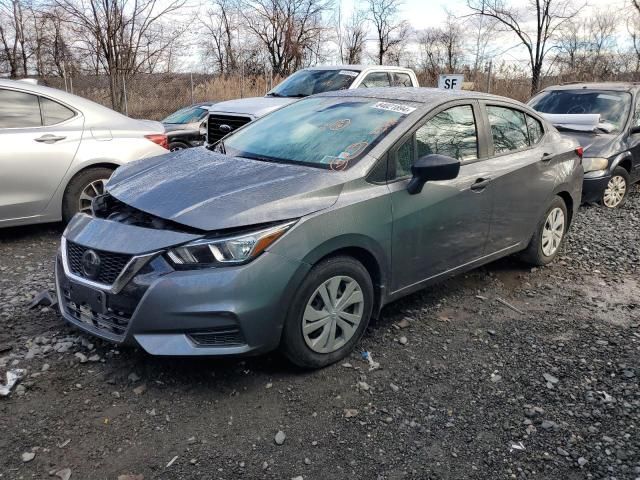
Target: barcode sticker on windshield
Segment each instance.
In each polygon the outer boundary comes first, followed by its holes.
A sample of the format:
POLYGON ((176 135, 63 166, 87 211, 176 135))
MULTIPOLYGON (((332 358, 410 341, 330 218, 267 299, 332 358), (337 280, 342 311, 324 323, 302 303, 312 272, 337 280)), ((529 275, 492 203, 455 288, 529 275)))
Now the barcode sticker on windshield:
POLYGON ((344 75, 353 77, 357 77, 359 74, 358 72, 346 70, 342 70, 337 73, 340 75, 344 75))
POLYGON ((383 110, 391 111, 407 115, 411 113, 417 108, 404 105, 392 103, 384 102, 378 102, 371 107, 383 110))

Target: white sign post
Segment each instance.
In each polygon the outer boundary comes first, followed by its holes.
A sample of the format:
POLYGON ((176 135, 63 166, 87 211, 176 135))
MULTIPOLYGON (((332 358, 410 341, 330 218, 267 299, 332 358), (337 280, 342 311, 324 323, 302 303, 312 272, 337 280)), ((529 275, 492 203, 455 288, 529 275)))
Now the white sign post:
POLYGON ((439 74, 438 88, 443 89, 448 89, 461 90, 464 80, 464 74, 439 74))

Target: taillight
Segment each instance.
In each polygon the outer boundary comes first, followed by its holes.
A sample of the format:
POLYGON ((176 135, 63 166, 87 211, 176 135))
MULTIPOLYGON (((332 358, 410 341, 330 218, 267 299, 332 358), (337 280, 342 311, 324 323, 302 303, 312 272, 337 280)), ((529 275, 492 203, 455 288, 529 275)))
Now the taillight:
POLYGON ((166 135, 164 134, 149 134, 144 137, 156 144, 166 149, 168 149, 168 139, 166 135))
POLYGON ((583 157, 584 150, 582 146, 580 146, 575 149, 576 154, 582 159, 583 157))

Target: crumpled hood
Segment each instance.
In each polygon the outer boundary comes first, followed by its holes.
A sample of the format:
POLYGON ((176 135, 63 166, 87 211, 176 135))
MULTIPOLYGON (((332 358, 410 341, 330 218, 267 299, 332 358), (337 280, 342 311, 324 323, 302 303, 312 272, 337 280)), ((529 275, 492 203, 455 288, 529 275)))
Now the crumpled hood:
POLYGON ((596 133, 584 132, 560 131, 561 135, 576 140, 584 148, 584 157, 602 157, 607 158, 619 152, 620 147, 619 142, 619 137, 615 134, 596 133))
POLYGON ((232 113, 248 115, 256 117, 261 117, 279 108, 301 99, 298 98, 263 97, 254 97, 220 102, 214 105, 209 109, 211 113, 232 113))
POLYGON ((197 148, 179 151, 126 164, 115 171, 107 185, 107 192, 124 203, 145 212, 195 228, 210 231, 296 218, 330 207, 336 202, 344 182, 344 177, 340 172, 293 165, 272 163, 227 156, 212 152, 204 148, 197 148))

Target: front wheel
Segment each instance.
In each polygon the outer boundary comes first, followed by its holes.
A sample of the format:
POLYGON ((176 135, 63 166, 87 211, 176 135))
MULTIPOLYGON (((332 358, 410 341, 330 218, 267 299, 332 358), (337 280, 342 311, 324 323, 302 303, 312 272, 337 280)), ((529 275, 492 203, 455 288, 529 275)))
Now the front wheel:
POLYGON ((91 214, 91 205, 93 198, 104 193, 106 184, 113 171, 112 169, 100 167, 98 168, 90 168, 77 174, 68 184, 63 198, 62 215, 64 223, 68 223, 75 214, 79 212, 91 214))
POLYGON ((556 256, 564 239, 568 226, 568 218, 567 209, 564 201, 559 197, 555 197, 546 211, 543 217, 539 223, 527 249, 522 254, 522 259, 526 262, 534 266, 541 266, 549 264, 556 256))
POLYGON ((601 200, 602 205, 610 209, 621 207, 625 200, 630 183, 630 176, 626 169, 617 166, 614 170, 613 174, 606 187, 601 200))
POLYGON ((326 260, 313 267, 301 284, 293 299, 284 327, 281 348, 290 361, 299 366, 306 368, 321 368, 343 359, 352 351, 356 343, 362 336, 368 324, 372 311, 374 295, 371 277, 363 265, 352 257, 338 256, 326 260))

